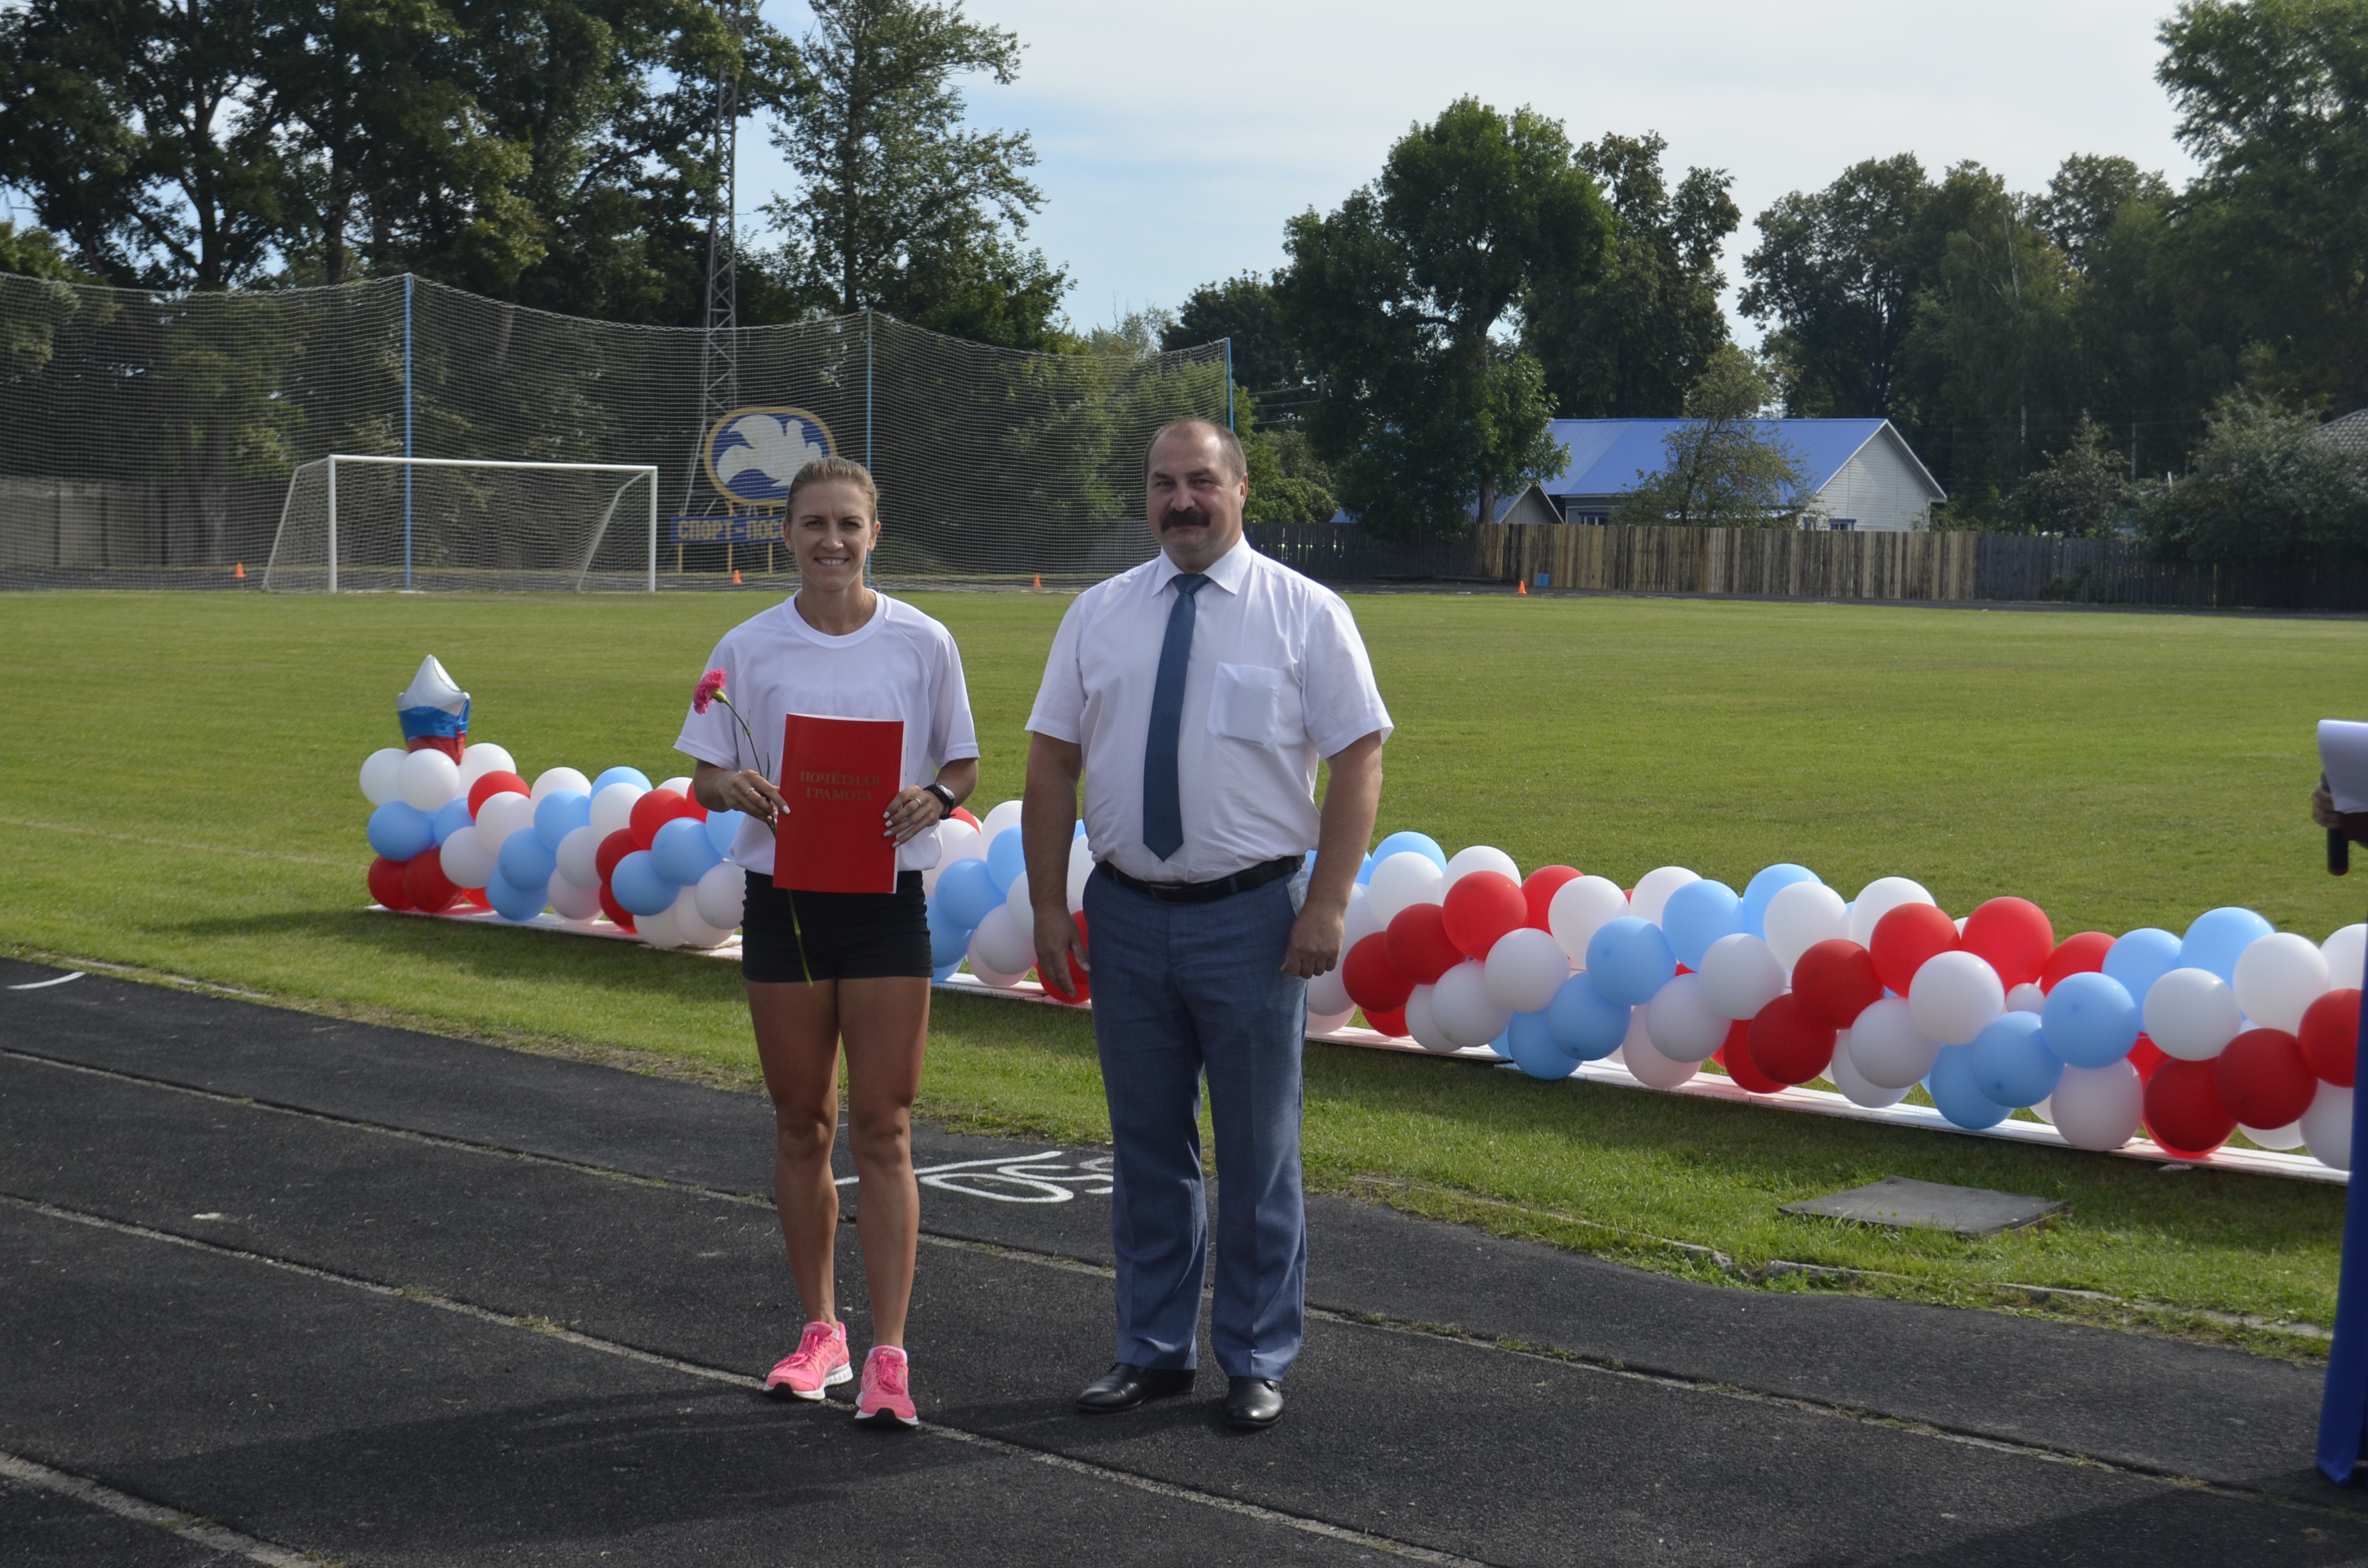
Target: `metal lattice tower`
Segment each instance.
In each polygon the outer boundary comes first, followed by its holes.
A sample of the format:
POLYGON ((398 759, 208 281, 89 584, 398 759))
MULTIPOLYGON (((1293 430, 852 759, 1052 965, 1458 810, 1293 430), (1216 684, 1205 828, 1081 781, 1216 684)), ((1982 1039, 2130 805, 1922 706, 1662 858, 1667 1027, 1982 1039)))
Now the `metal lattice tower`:
POLYGON ((740 62, 737 45, 742 36, 742 19, 727 0, 723 17, 735 42, 732 56, 717 81, 713 147, 722 179, 709 213, 707 274, 700 384, 701 413, 681 510, 689 514, 701 471, 701 448, 715 422, 738 405, 736 295, 736 135, 740 62))

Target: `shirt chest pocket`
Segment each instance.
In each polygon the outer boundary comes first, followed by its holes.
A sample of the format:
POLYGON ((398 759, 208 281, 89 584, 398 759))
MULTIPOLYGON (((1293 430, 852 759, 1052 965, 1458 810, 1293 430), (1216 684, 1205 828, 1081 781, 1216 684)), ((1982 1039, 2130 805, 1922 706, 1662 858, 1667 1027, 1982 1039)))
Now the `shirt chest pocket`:
POLYGON ((1284 669, 1247 665, 1219 664, 1212 689, 1207 729, 1212 734, 1269 748, 1298 740, 1303 722, 1298 690, 1284 669))

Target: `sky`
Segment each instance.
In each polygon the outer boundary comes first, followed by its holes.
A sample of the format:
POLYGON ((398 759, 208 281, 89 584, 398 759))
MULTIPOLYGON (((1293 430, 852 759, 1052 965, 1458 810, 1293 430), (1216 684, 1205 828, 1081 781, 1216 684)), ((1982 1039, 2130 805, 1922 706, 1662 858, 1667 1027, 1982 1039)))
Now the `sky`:
MULTIPOLYGON (((1786 192, 1826 186, 1852 162, 1909 150, 1933 170, 1971 159, 2032 190, 2071 153, 2120 153, 2183 184, 2194 168, 2173 139, 2173 112, 2154 76, 2165 0, 1993 0, 1977 7, 1792 0, 1536 4, 1493 0, 1418 6, 1397 0, 1324 5, 1300 0, 1209 0, 1187 8, 1051 0, 967 0, 968 16, 1014 30, 1027 49, 1019 80, 1007 88, 981 77, 968 90, 972 122, 1031 133, 1045 204, 1026 236, 1076 282, 1066 308, 1080 326, 1109 322, 1126 309, 1177 305, 1199 284, 1281 264, 1283 222, 1311 207, 1327 211, 1375 173, 1392 142, 1465 93, 1505 111, 1526 104, 1563 121, 1574 141, 1658 131, 1673 176, 1691 165, 1727 170, 1745 221, 1727 248, 1730 306, 1758 213, 1786 192)), ((746 213, 790 185, 780 153, 761 136, 743 135, 738 206, 746 213)), ((800 0, 772 0, 766 16, 794 38, 811 25, 800 0)))

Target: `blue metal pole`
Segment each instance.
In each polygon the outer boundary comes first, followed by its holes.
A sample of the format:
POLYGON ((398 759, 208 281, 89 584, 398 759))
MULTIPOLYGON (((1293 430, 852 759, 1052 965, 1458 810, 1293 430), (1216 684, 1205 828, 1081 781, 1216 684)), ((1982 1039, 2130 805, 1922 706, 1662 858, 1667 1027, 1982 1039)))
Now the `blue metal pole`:
POLYGON ((404 454, 406 464, 404 472, 404 587, 407 592, 413 587, 413 470, 408 461, 413 456, 413 276, 407 272, 404 276, 404 454))
POLYGON ((1234 385, 1232 343, 1229 335, 1224 339, 1225 354, 1226 401, 1226 425, 1229 431, 1235 429, 1234 385))

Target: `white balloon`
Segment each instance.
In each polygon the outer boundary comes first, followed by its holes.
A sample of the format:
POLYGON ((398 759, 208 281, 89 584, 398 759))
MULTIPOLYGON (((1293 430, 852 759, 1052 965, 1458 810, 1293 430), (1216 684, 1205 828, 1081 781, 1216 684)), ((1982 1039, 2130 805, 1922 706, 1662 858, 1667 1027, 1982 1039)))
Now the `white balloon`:
POLYGON ((359 782, 362 792, 373 806, 384 805, 401 798, 398 772, 407 755, 403 749, 389 747, 375 751, 367 757, 359 772, 359 782))
POLYGON ((2296 933, 2277 932, 2257 938, 2242 950, 2235 966, 2233 989, 2239 1009, 2258 1026, 2295 1032, 2308 1006, 2329 988, 2329 965, 2317 946, 2296 933))
POLYGON ((2240 1124, 2240 1131, 2254 1143, 2264 1149, 2282 1152, 2287 1152, 2302 1147, 2305 1142, 2298 1121, 2275 1129, 2257 1129, 2240 1124))
POLYGON ((2298 1123, 2305 1146, 2321 1163, 2338 1170, 2348 1170, 2351 1163, 2354 1090, 2321 1082, 2311 1105, 2298 1123))
POLYGON ((2355 988, 2361 985, 2363 974, 2363 963, 2368 961, 2368 925, 2352 924, 2331 934, 2320 949, 2328 969, 2330 988, 2355 988))
POLYGON ((444 875, 457 886, 471 889, 484 889, 495 868, 495 853, 485 844, 480 828, 472 825, 461 828, 449 835, 441 847, 439 860, 444 875))
POLYGON ((2008 1012, 2043 1013, 2046 993, 2038 983, 2026 982, 2018 984, 2006 994, 2005 1007, 2008 1012))
POLYGON ((655 949, 666 949, 679 946, 681 940, 675 925, 673 905, 651 915, 635 916, 635 932, 642 941, 655 949))
POLYGON ((1932 904, 1935 901, 1920 884, 1901 877, 1884 877, 1869 883, 1850 904, 1848 938, 1869 947, 1875 924, 1894 908, 1911 903, 1932 904))
POLYGON ((1027 872, 1023 870, 1014 880, 1007 893, 1006 903, 1015 921, 1024 928, 1032 931, 1034 916, 1027 872))
POLYGON ((1922 1034, 1944 1045, 1968 1044, 2006 1009, 2004 989, 1995 970, 1977 955, 1961 950, 1938 954, 1926 961, 1912 979, 1908 1000, 1914 1024, 1922 1034))
POLYGON ((1308 1038, 1327 1037, 1349 1026, 1355 1012, 1352 1006, 1338 1012, 1321 1015, 1310 1011, 1305 1027, 1308 1038))
MULTIPOLYGON (((657 785, 657 789, 670 790, 689 798, 693 784, 689 776, 677 776, 662 781, 657 785)), ((570 772, 574 771, 554 769, 551 772, 570 772)), ((560 787, 582 788, 586 786, 553 786, 560 787)), ((551 773, 546 773, 543 778, 551 777, 551 773)))
POLYGON ((1752 1017, 1786 989, 1786 975, 1766 940, 1738 932, 1718 938, 1705 952, 1699 971, 1702 1000, 1709 1009, 1734 1021, 1752 1017))
POLYGON ((1697 873, 1681 867, 1665 866, 1648 872, 1639 880, 1629 898, 1626 913, 1657 924, 1669 896, 1680 887, 1701 879, 1697 873))
POLYGON ((1065 901, 1069 912, 1074 915, 1083 912, 1086 885, 1094 871, 1096 864, 1086 838, 1081 836, 1073 838, 1065 887, 1065 901))
POLYGON ((2124 1059, 2096 1069, 2067 1067, 2048 1099, 2049 1119, 2072 1147, 2099 1152, 2120 1148, 2135 1136, 2143 1118, 2144 1085, 2135 1064, 2124 1059))
POLYGON ((1425 1050, 1437 1053, 1451 1053, 1459 1048, 1446 1034, 1434 1018, 1432 1007, 1434 986, 1424 984, 1415 986, 1405 1009, 1407 1035, 1425 1050))
POLYGON ((397 790, 401 799, 421 812, 432 813, 451 801, 459 791, 459 768, 447 755, 431 747, 406 754, 397 770, 397 790))
POLYGON ((1641 1010, 1649 1041, 1661 1057, 1672 1062, 1700 1062, 1716 1052, 1725 1040, 1733 1020, 1712 1008, 1703 995, 1702 978, 1698 973, 1673 976, 1641 1010))
POLYGON ((502 846, 514 832, 533 830, 534 805, 529 797, 510 790, 486 797, 475 815, 474 825, 489 852, 497 856, 502 846))
POLYGON ((983 845, 991 845, 1004 828, 1019 826, 1022 812, 1022 801, 1009 800, 999 803, 990 810, 981 821, 981 836, 983 845))
MULTIPOLYGON (((538 802, 554 791, 563 790, 589 793, 590 779, 580 771, 572 767, 560 767, 546 769, 534 779, 531 788, 531 799, 538 802)), ((689 785, 687 780, 680 784, 684 793, 689 794, 689 785)))
POLYGON ((1885 996, 1863 1010, 1850 1030, 1852 1066, 1859 1075, 1876 1087, 1907 1090, 1930 1074, 1941 1047, 1916 1027, 1908 1000, 1885 996))
POLYGON ((990 969, 999 972, 1023 975, 1036 963, 1032 923, 1023 926, 1012 914, 1008 903, 990 910, 973 934, 972 949, 990 969))
POLYGON ((2232 987, 2209 971, 2193 967, 2172 970, 2155 982, 2142 1003, 2145 1031, 2167 1055, 2185 1060, 2206 1061, 2217 1057, 2243 1028, 2240 1007, 2232 987))
POLYGON ((1451 888, 1463 876, 1476 870, 1486 869, 1497 871, 1518 883, 1522 880, 1517 863, 1501 850, 1486 846, 1473 846, 1461 850, 1450 858, 1444 872, 1444 887, 1451 888))
POLYGON ((668 913, 677 940, 676 945, 693 949, 705 949, 720 946, 729 939, 731 933, 728 928, 720 929, 705 921, 698 911, 696 886, 681 889, 668 913))
POLYGON ((1344 964, 1336 963, 1333 968, 1308 981, 1306 1006, 1311 1017, 1348 1012, 1355 1007, 1345 988, 1344 964))
POLYGON ((598 890, 600 881, 597 860, 601 837, 595 828, 587 825, 573 829, 564 836, 556 852, 557 874, 577 888, 598 890))
POLYGON ((602 841, 615 833, 629 828, 632 807, 646 791, 629 781, 616 781, 606 786, 592 799, 590 826, 602 841))
POLYGON ((1364 884, 1352 884, 1344 918, 1343 955, 1366 936, 1383 933, 1386 923, 1380 919, 1374 909, 1369 890, 1364 884))
POLYGON ((465 790, 487 772, 516 772, 516 764, 507 749, 494 743, 465 743, 459 768, 461 790, 465 790))
POLYGON ((1630 913, 1627 899, 1615 883, 1600 876, 1588 875, 1565 882, 1558 889, 1549 905, 1548 923, 1551 934, 1574 964, 1584 965, 1588 946, 1596 933, 1605 925, 1630 913))
POLYGON ((979 958, 974 938, 968 955, 968 963, 973 975, 983 983, 992 988, 1005 990, 1013 989, 1026 978, 1026 971, 1008 972, 992 968, 979 958))
POLYGON ((1648 1007, 1633 1008, 1630 1027, 1615 1056, 1631 1075, 1648 1086, 1660 1089, 1672 1089, 1692 1078, 1700 1069, 1696 1062, 1674 1060, 1659 1051, 1649 1036, 1646 1017, 1648 1007))
POLYGON ((1513 1010, 1498 1002, 1489 993, 1483 963, 1468 959, 1452 968, 1431 987, 1430 1014, 1440 1031, 1459 1048, 1487 1046, 1507 1029, 1513 1010))
POLYGON ((1849 933, 1849 913, 1838 892, 1819 882, 1801 881, 1782 887, 1769 902, 1763 921, 1767 942, 1788 974, 1807 949, 1824 940, 1845 938, 1849 933))
POLYGON ((1369 899, 1384 926, 1405 909, 1418 903, 1440 903, 1444 895, 1444 875, 1440 869, 1426 856, 1409 850, 1394 854, 1376 867, 1369 883, 1369 899))
POLYGON ((925 896, 933 896, 939 879, 947 869, 959 858, 984 858, 975 829, 957 819, 947 818, 931 830, 938 843, 939 853, 936 864, 922 870, 922 884, 925 896))
POLYGON ((1484 965, 1488 992, 1497 1002, 1514 1012, 1536 1011, 1548 1006, 1572 971, 1569 959, 1549 933, 1527 926, 1506 933, 1491 949, 1484 965))
POLYGON ((745 915, 746 875, 742 868, 726 860, 709 869, 693 887, 695 907, 700 919, 709 926, 728 932, 739 927, 745 915))
POLYGON ((554 870, 546 887, 547 903, 564 918, 579 921, 587 921, 601 913, 597 883, 589 889, 574 883, 560 872, 554 870))
POLYGON ((1852 1030, 1845 1028, 1838 1034, 1836 1049, 1826 1075, 1844 1096, 1853 1104, 1869 1108, 1884 1108, 1897 1103, 1906 1096, 1908 1088, 1880 1085, 1869 1081, 1857 1068, 1850 1051, 1852 1030))

